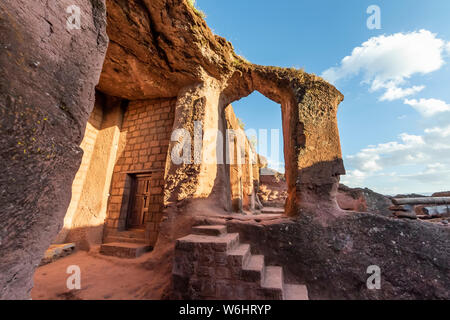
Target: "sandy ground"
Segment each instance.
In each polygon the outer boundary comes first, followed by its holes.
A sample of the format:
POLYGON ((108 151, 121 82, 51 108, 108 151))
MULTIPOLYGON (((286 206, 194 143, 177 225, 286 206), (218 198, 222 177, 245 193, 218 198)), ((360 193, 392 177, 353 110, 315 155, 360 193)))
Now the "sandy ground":
POLYGON ((147 263, 152 256, 151 252, 147 253, 136 259, 122 259, 100 255, 98 251, 100 247, 95 247, 90 252, 80 251, 49 264, 39 267, 34 276, 34 286, 32 293, 32 300, 64 300, 71 299, 94 300, 119 300, 128 299, 132 300, 161 299, 164 289, 167 284, 167 278, 161 275, 161 270, 156 271, 157 264, 153 267, 147 263), (79 265, 81 272, 81 290, 68 290, 66 283, 71 274, 65 273, 70 265, 79 265))

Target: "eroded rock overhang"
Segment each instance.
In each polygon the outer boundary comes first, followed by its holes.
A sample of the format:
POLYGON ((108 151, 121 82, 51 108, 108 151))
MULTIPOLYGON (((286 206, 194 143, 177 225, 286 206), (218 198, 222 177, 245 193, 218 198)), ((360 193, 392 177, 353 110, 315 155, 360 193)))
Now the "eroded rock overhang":
MULTIPOLYGON (((130 100, 170 97, 178 97, 174 128, 192 131, 192 120, 201 121, 206 128, 221 130, 222 111, 228 104, 247 96, 256 90, 280 105, 282 110, 286 169, 289 193, 286 209, 289 215, 296 215, 301 207, 315 210, 318 202, 323 207, 337 208, 335 197, 340 175, 345 173, 342 160, 336 114, 339 103, 343 100, 343 96, 335 87, 318 77, 299 70, 255 65, 250 63, 238 56, 230 42, 212 33, 204 21, 185 1, 143 0, 122 1, 107 0, 109 45, 98 89, 107 94, 130 100), (210 122, 211 117, 217 120, 210 122)), ((224 193, 214 191, 217 186, 212 185, 207 192, 202 184, 212 177, 216 177, 218 181, 225 180, 224 172, 221 168, 167 163, 166 189, 172 192, 171 198, 176 199, 201 196, 208 197, 224 193), (175 193, 184 192, 180 197, 175 193)))

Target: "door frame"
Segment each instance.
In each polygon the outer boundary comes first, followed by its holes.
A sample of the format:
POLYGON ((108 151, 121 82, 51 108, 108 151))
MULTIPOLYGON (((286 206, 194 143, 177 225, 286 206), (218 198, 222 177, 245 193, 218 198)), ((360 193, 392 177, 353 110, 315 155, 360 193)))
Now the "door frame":
MULTIPOLYGON (((133 207, 135 203, 136 197, 135 195, 137 190, 138 182, 138 178, 144 178, 146 177, 151 178, 152 174, 151 172, 148 172, 144 173, 137 173, 129 174, 131 181, 130 195, 128 203, 126 215, 125 220, 125 230, 130 230, 134 229, 145 230, 147 221, 146 222, 146 218, 144 215, 144 220, 142 226, 138 227, 134 226, 130 226, 129 221, 129 215, 132 214, 133 207)), ((151 187, 150 185, 149 188, 151 187)))

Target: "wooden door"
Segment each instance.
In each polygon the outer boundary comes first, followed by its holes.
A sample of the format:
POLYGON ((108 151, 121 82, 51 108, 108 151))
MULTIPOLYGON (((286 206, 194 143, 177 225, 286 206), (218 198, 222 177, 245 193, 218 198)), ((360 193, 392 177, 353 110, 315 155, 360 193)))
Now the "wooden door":
POLYGON ((145 224, 145 220, 147 216, 149 207, 150 189, 150 175, 143 175, 141 176, 136 176, 133 187, 131 200, 132 200, 131 206, 128 215, 127 220, 127 224, 128 228, 143 228, 145 224))

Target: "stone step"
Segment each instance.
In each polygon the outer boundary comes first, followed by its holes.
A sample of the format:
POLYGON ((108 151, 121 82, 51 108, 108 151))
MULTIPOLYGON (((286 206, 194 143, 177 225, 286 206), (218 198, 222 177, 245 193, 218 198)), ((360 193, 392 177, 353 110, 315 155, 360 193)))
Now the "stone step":
POLYGON ((192 228, 193 235, 194 234, 198 235, 217 236, 221 236, 227 234, 227 230, 226 226, 222 225, 213 225, 209 226, 197 226, 192 228))
POLYGON ((305 285, 285 284, 284 287, 284 300, 309 300, 307 288, 305 285))
POLYGON ((251 256, 250 248, 250 244, 240 244, 234 249, 229 251, 228 254, 228 258, 230 263, 234 266, 241 267, 241 268, 246 265, 251 256))
POLYGON ((264 256, 262 255, 251 255, 247 263, 243 266, 241 275, 242 279, 243 280, 249 282, 256 282, 260 284, 264 282, 265 269, 264 256))
POLYGON ((104 255, 130 259, 136 258, 147 252, 151 250, 150 246, 144 244, 130 243, 119 242, 110 243, 102 244, 100 248, 100 253, 104 255))
POLYGON ((284 208, 268 207, 264 207, 266 208, 261 209, 261 213, 264 214, 284 214, 285 211, 284 208))
POLYGON ((283 269, 278 266, 265 266, 265 257, 261 255, 251 255, 250 244, 239 244, 239 233, 228 234, 225 226, 200 226, 192 228, 192 234, 177 240, 174 260, 173 275, 175 283, 179 286, 178 291, 180 297, 189 292, 189 297, 197 299, 237 299, 278 300, 308 300, 307 286, 290 284, 284 284, 283 269))
POLYGON ((191 251, 197 248, 201 252, 209 252, 207 251, 215 252, 227 252, 232 250, 236 248, 239 243, 239 233, 233 233, 231 234, 226 234, 220 237, 215 236, 197 235, 191 234, 176 241, 176 249, 179 250, 191 251))
POLYGON ((265 273, 264 280, 262 283, 263 294, 266 299, 273 300, 283 300, 283 271, 282 267, 274 266, 267 266, 265 269, 265 273))
POLYGON ((145 244, 146 242, 145 238, 131 238, 116 236, 107 236, 104 242, 107 243, 112 243, 116 242, 123 243, 130 243, 141 244, 145 244))
POLYGON ((145 230, 137 229, 132 230, 118 231, 113 231, 109 232, 109 236, 116 237, 134 239, 145 239, 145 230))

